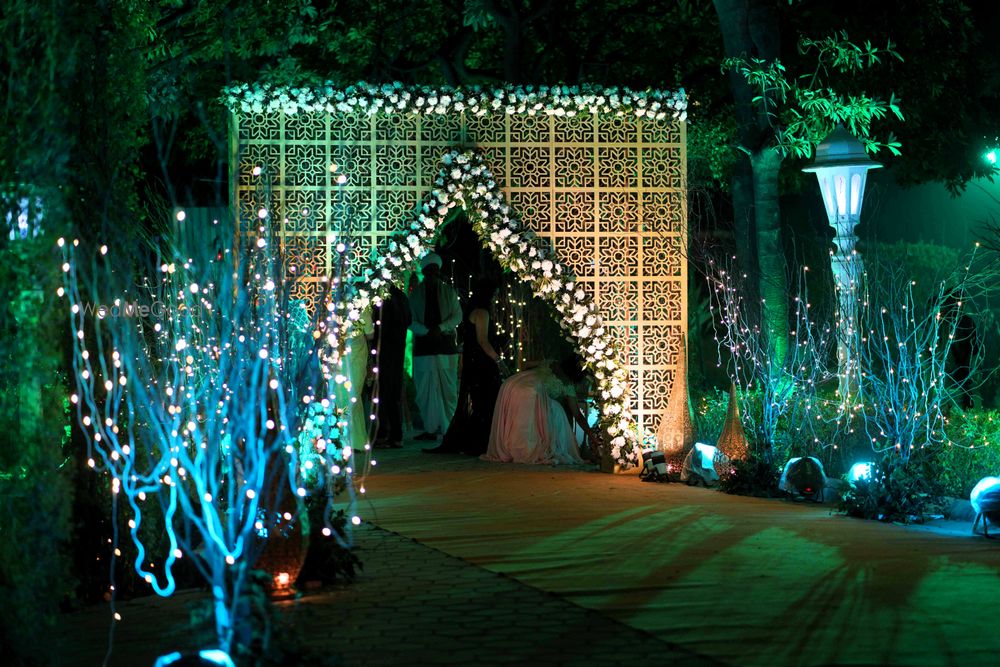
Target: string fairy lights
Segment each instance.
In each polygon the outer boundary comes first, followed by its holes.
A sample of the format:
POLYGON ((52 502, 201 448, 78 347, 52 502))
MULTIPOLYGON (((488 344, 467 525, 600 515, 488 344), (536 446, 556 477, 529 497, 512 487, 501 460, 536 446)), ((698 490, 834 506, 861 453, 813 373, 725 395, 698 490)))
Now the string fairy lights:
POLYGON ((949 276, 931 283, 926 294, 918 294, 918 282, 900 267, 889 267, 873 258, 871 266, 849 285, 837 286, 854 292, 837 302, 855 304, 853 313, 840 308, 832 315, 816 314, 807 296, 804 268, 797 296, 793 296, 794 321, 789 333, 790 344, 785 360, 776 362, 753 306, 743 297, 743 277, 729 265, 709 261, 708 283, 719 366, 727 356, 729 374, 741 391, 744 421, 753 427, 760 442, 770 446, 781 429, 793 429, 803 456, 830 446, 861 430, 876 453, 893 455, 904 462, 919 448, 958 443, 949 434, 949 412, 986 381, 989 373, 979 373, 986 352, 978 343, 976 307, 997 289, 991 264, 978 260, 978 245, 949 276), (822 390, 835 379, 852 390, 847 396, 822 390), (851 349, 850 361, 838 370, 838 356, 846 348, 851 349), (849 382, 840 381, 838 371, 850 373, 849 382), (966 358, 955 358, 960 346, 966 358))
POLYGON ((927 295, 918 293, 918 282, 897 267, 877 266, 865 272, 861 277, 856 300, 859 306, 853 344, 859 359, 853 370, 859 396, 855 410, 863 420, 867 436, 876 452, 894 454, 904 462, 918 449, 929 446, 957 444, 949 434, 949 411, 967 402, 969 396, 988 379, 988 373, 979 373, 985 354, 984 346, 979 343, 977 305, 985 302, 996 289, 994 267, 988 259, 981 261, 977 244, 959 266, 942 280, 932 281, 927 295))
POLYGON ((808 294, 805 268, 800 275, 797 294, 793 299, 794 324, 788 333, 789 344, 783 359, 776 359, 773 331, 764 329, 762 310, 746 298, 746 277, 734 269, 734 263, 713 260, 709 260, 706 281, 708 285, 713 329, 718 352, 717 363, 721 368, 724 359, 742 405, 742 418, 753 430, 755 443, 768 449, 774 444, 783 425, 793 422, 800 431, 805 428, 817 446, 824 446, 814 432, 816 424, 813 413, 821 402, 819 388, 835 375, 828 363, 837 342, 836 329, 825 318, 814 313, 808 294))
MULTIPOLYGON (((327 497, 324 535, 346 539, 329 521, 334 495, 351 485, 345 481, 352 468, 352 453, 335 446, 312 459, 301 458, 299 445, 310 417, 309 406, 329 406, 318 351, 332 332, 326 312, 292 322, 290 296, 296 280, 275 250, 269 207, 265 205, 251 242, 235 248, 227 231, 199 229, 176 241, 150 273, 134 277, 103 248, 90 257, 77 242, 58 241, 63 254, 63 289, 73 332, 75 390, 71 401, 88 443, 89 467, 108 474, 115 511, 119 497, 126 502, 130 538, 136 548, 133 569, 160 596, 170 596, 177 586, 174 571, 179 558, 190 559, 211 588, 218 648, 230 652, 253 565, 268 542, 302 529, 303 501, 310 494, 327 497), (162 553, 148 553, 144 533, 145 505, 156 499, 167 543, 162 553)), ((277 576, 276 583, 293 578, 284 571, 277 576)))

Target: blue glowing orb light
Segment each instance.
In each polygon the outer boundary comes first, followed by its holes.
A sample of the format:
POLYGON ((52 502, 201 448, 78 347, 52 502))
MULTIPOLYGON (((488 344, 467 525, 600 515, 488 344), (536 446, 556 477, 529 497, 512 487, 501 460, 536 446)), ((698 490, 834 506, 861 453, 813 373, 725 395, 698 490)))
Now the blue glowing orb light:
POLYGON ((848 481, 852 484, 854 484, 861 480, 870 481, 874 467, 874 464, 870 462, 858 462, 851 467, 848 473, 848 481))
MULTIPOLYGON (((340 446, 334 406, 324 376, 325 348, 336 345, 340 329, 331 317, 337 307, 317 308, 312 318, 295 317, 296 266, 280 255, 267 206, 262 203, 256 233, 244 235, 241 247, 234 246, 231 230, 213 220, 214 227, 182 233, 149 269, 130 273, 131 260, 113 261, 107 246, 81 247, 81 242, 61 240, 64 282, 58 293, 68 299, 74 341, 75 411, 88 442, 89 466, 107 477, 116 512, 123 497, 131 540, 136 545, 135 571, 162 597, 175 591, 174 569, 179 559, 191 559, 212 590, 219 655, 228 655, 233 643, 240 601, 262 545, 301 520, 307 495, 326 500, 324 536, 347 540, 332 521, 336 494, 345 489, 351 506, 351 452, 340 446), (148 553, 142 530, 147 506, 161 511, 167 546, 164 553, 148 553)), ((316 300, 334 300, 339 295, 332 289, 316 300)))

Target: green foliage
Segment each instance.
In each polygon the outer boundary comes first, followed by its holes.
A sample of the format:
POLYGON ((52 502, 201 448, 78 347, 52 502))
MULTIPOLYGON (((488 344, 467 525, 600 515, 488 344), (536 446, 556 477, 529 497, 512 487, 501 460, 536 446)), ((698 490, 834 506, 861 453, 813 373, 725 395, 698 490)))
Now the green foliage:
POLYGON ((53 659, 51 638, 61 602, 68 597, 70 582, 67 575, 66 544, 70 532, 68 508, 73 495, 64 465, 69 418, 63 374, 58 371, 60 356, 58 345, 61 321, 50 308, 44 294, 55 294, 53 275, 45 270, 52 260, 48 239, 25 239, 10 243, 0 236, 0 427, 0 654, 11 664, 47 664, 53 659))
POLYGON ((970 410, 949 419, 949 432, 953 442, 940 448, 938 477, 944 495, 967 499, 974 485, 982 478, 988 476, 1000 476, 1000 410, 970 410))
POLYGON ((55 661, 54 646, 50 640, 56 631, 60 603, 69 596, 71 587, 67 571, 64 542, 69 534, 68 514, 65 503, 72 494, 67 477, 59 467, 59 462, 41 447, 32 447, 30 453, 21 460, 27 474, 0 477, 0 573, 0 651, 6 664, 37 665, 51 664, 55 661))
POLYGON ((958 249, 933 243, 912 242, 875 242, 862 244, 861 250, 865 260, 870 265, 879 265, 887 267, 898 267, 903 275, 911 277, 916 281, 914 285, 914 297, 918 302, 923 303, 930 299, 936 292, 941 281, 949 278, 961 265, 964 253, 958 249))
POLYGON ((890 452, 881 455, 873 467, 870 479, 856 482, 841 501, 840 510, 851 516, 882 521, 906 523, 923 523, 930 516, 942 512, 942 488, 936 479, 939 466, 936 448, 919 449, 905 461, 890 452))
POLYGON ((836 387, 832 385, 813 395, 808 405, 803 404, 792 414, 782 419, 773 447, 775 461, 783 462, 795 457, 816 457, 823 465, 827 475, 835 475, 844 469, 844 457, 850 429, 861 425, 856 421, 852 426, 847 419, 835 394, 836 387))
POLYGON ((988 140, 997 135, 995 108, 1000 108, 1000 40, 996 40, 996 17, 994 4, 964 0, 937 0, 914 5, 901 1, 864 2, 856 0, 845 6, 841 3, 812 3, 802 19, 814 25, 838 25, 848 29, 852 37, 882 43, 887 34, 903 36, 898 47, 906 61, 890 60, 877 68, 864 71, 852 76, 860 89, 894 91, 906 104, 906 122, 895 127, 899 140, 906 148, 906 159, 894 160, 894 176, 902 182, 944 181, 955 190, 961 189, 970 178, 986 176, 991 166, 981 159, 988 140))
POLYGON ((727 108, 725 113, 715 116, 703 117, 695 116, 687 126, 688 188, 700 188, 717 187, 728 193, 736 156, 730 147, 735 133, 735 121, 731 108, 727 108))
MULTIPOLYGON (((810 456, 820 460, 830 475, 843 469, 843 444, 848 426, 831 389, 815 395, 809 406, 802 404, 780 417, 771 446, 766 448, 760 423, 762 417, 761 392, 752 390, 740 393, 741 414, 742 422, 752 450, 762 455, 769 449, 772 460, 781 463, 793 457, 810 456)), ((726 419, 728 403, 728 392, 716 389, 712 389, 695 396, 693 400, 697 436, 699 440, 711 444, 718 440, 726 419)))
POLYGON ((888 101, 862 93, 846 93, 832 87, 831 74, 854 76, 881 63, 883 58, 902 59, 891 40, 883 47, 875 47, 869 41, 860 46, 849 40, 845 31, 817 40, 801 37, 798 44, 799 54, 811 62, 811 70, 797 75, 791 75, 781 61, 745 56, 725 58, 722 70, 736 70, 757 93, 752 102, 759 106, 775 132, 775 147, 783 156, 810 157, 816 144, 838 124, 844 124, 872 153, 884 149, 898 156, 900 145, 891 132, 883 142, 873 135, 873 123, 884 119, 890 114, 902 122, 903 115, 896 97, 890 93, 888 101))
POLYGON ((4 45, 0 61, 0 105, 2 109, 3 127, 0 131, 0 182, 11 181, 42 187, 57 185, 68 160, 69 138, 66 129, 70 109, 65 103, 67 82, 72 76, 76 38, 63 20, 65 14, 74 4, 68 0, 41 3, 26 1, 6 2, 0 16, 0 40, 4 45))
POLYGON ((723 428, 727 414, 728 398, 728 392, 717 389, 708 389, 701 394, 693 396, 692 400, 695 416, 695 428, 698 440, 710 444, 717 442, 723 428))
POLYGON ((732 473, 720 477, 719 488, 724 492, 729 494, 759 497, 778 497, 780 493, 778 486, 780 479, 780 470, 772 463, 761 457, 751 457, 744 461, 735 461, 731 463, 732 473))

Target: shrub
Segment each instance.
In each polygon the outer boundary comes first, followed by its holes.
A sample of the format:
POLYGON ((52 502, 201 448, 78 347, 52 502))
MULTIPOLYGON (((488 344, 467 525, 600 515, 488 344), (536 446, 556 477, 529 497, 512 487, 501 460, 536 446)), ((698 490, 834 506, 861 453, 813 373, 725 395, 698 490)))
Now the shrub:
POLYGON ((937 449, 917 449, 905 462, 893 452, 888 452, 873 466, 870 478, 859 480, 853 484, 840 504, 840 510, 851 516, 860 518, 903 523, 922 523, 932 514, 942 511, 942 489, 936 474, 939 466, 937 449))
POLYGON ((693 400, 695 415, 696 438, 703 443, 715 445, 721 433, 726 418, 728 402, 728 392, 713 388, 707 390, 693 400))
POLYGON ((944 494, 967 499, 972 488, 983 477, 1000 475, 1000 410, 969 410, 964 413, 949 419, 951 429, 950 434, 955 439, 948 445, 942 446, 939 457, 940 466, 938 475, 944 494))
MULTIPOLYGON (((820 460, 829 475, 839 474, 845 468, 843 444, 845 431, 840 413, 840 407, 830 391, 830 395, 817 394, 816 399, 808 407, 804 405, 798 406, 779 420, 777 434, 771 446, 770 457, 774 463, 781 464, 794 457, 811 456, 820 460)), ((697 439, 702 442, 714 445, 721 433, 727 413, 728 395, 726 391, 711 389, 694 399, 697 439)), ((741 392, 741 415, 747 437, 752 440, 760 433, 756 426, 760 418, 760 392, 741 392)), ((751 443, 753 451, 765 456, 767 448, 760 443, 751 443)))
POLYGON ((729 494, 759 497, 778 497, 780 493, 778 487, 780 472, 773 464, 761 458, 752 457, 744 461, 731 461, 731 473, 720 477, 719 488, 724 492, 729 494))
POLYGON ((51 240, 36 238, 9 243, 0 241, 3 260, 0 264, 0 657, 0 664, 47 664, 55 660, 51 641, 61 602, 69 596, 70 580, 67 574, 66 546, 70 532, 69 507, 73 499, 66 449, 69 405, 65 385, 58 370, 61 354, 57 344, 62 320, 51 314, 45 295, 55 293, 55 278, 45 271, 51 256, 51 240))
POLYGON ((835 395, 833 386, 829 391, 816 393, 808 405, 800 405, 780 422, 778 434, 773 444, 774 460, 779 463, 783 463, 794 457, 814 457, 822 463, 828 476, 838 476, 845 468, 847 426, 840 404, 835 395))

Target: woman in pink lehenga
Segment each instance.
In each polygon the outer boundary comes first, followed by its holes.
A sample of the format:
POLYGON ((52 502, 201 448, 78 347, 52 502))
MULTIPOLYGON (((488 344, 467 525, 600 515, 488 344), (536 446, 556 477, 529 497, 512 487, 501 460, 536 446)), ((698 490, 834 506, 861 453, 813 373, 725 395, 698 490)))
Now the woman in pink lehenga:
POLYGON ((579 451, 570 415, 590 438, 593 434, 576 403, 576 386, 586 378, 575 359, 571 358, 557 364, 547 362, 511 376, 501 386, 493 417, 488 450, 481 458, 488 461, 534 464, 574 464, 585 463, 579 451))

